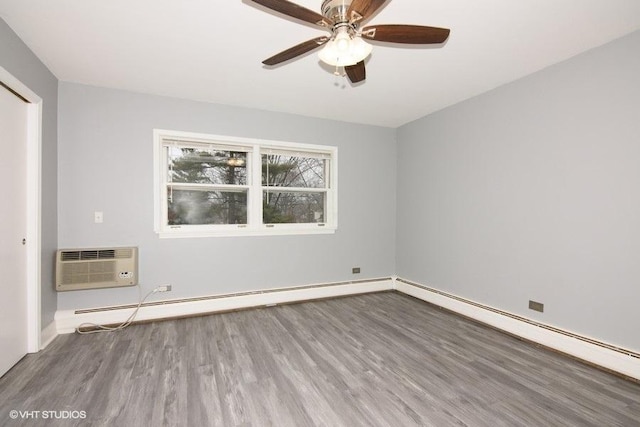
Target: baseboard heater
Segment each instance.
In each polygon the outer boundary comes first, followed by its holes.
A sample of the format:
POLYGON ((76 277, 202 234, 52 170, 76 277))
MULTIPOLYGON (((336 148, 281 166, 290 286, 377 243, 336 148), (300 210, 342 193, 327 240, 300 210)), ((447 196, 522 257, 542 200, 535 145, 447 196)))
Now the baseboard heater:
MULTIPOLYGON (((378 278, 353 281, 348 281, 327 283, 293 287, 278 288, 222 294, 187 298, 145 302, 140 307, 162 306, 203 301, 222 299, 236 297, 240 297, 260 295, 282 292, 286 292, 307 290, 348 285, 383 282, 392 280, 391 276, 384 278, 378 278)), ((138 304, 128 304, 122 305, 96 308, 75 310, 74 315, 82 314, 112 311, 135 308, 138 304)))
POLYGON ((488 306, 435 289, 423 285, 398 278, 396 281, 436 294, 489 311, 544 329, 573 338, 594 345, 614 351, 618 353, 638 359, 640 359, 640 353, 631 350, 616 346, 597 340, 574 333, 538 322, 525 317, 520 316, 488 306))

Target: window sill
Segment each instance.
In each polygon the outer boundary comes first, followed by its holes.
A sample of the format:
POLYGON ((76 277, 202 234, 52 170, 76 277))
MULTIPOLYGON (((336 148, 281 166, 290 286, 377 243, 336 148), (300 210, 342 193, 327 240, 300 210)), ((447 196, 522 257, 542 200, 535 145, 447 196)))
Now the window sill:
POLYGON ((251 229, 247 228, 216 230, 186 230, 178 229, 174 230, 156 231, 160 239, 175 238, 191 238, 214 237, 233 237, 256 236, 270 236, 293 235, 308 235, 335 234, 337 227, 325 226, 324 227, 304 228, 291 228, 279 227, 251 229))

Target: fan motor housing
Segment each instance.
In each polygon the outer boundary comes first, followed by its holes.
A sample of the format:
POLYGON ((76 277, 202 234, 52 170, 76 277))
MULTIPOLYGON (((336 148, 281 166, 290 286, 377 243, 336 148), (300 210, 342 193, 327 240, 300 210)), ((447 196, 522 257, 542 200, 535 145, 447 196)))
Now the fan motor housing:
POLYGON ((350 5, 352 1, 350 0, 324 0, 321 7, 322 15, 334 22, 337 23, 348 21, 347 14, 350 5))

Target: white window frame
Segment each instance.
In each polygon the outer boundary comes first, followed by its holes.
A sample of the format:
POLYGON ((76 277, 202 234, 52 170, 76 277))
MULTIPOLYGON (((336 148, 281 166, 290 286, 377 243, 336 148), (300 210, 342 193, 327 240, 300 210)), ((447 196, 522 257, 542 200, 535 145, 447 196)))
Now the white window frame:
MULTIPOLYGON (((266 140, 157 129, 153 130, 154 180, 154 231, 162 238, 208 237, 219 236, 255 236, 278 235, 331 234, 337 230, 338 149, 334 146, 317 145, 266 140), (247 187, 247 224, 224 224, 172 226, 168 224, 168 191, 167 154, 165 148, 165 141, 205 146, 228 147, 247 152, 247 186, 230 186, 231 187, 247 187), (327 157, 329 161, 326 192, 325 223, 262 224, 263 195, 261 155, 271 151, 283 151, 327 157)), ((303 189, 282 187, 286 191, 302 191, 303 189)), ((324 191, 311 188, 308 192, 324 191)), ((210 187, 225 187, 224 184, 210 187)), ((270 187, 277 191, 279 187, 270 187)))

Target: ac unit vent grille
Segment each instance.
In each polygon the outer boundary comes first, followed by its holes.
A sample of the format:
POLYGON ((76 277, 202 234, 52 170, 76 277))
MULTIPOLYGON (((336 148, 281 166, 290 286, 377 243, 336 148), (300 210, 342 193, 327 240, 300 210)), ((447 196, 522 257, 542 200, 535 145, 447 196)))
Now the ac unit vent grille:
POLYGON ((80 260, 81 255, 81 251, 63 251, 65 252, 61 252, 61 261, 75 261, 80 260))
POLYGON ((137 281, 137 247, 123 247, 118 248, 59 250, 56 268, 56 288, 60 291, 136 285, 137 281))
POLYGON ((114 252, 114 257, 117 258, 131 258, 133 255, 133 248, 119 248, 121 249, 116 249, 114 252))
POLYGON ((133 250, 132 248, 122 248, 120 249, 85 250, 67 251, 61 251, 61 261, 95 260, 106 259, 127 258, 131 258, 133 250))
POLYGON ((62 264, 62 279, 61 284, 66 285, 86 283, 116 282, 116 261, 99 261, 97 262, 83 263, 70 263, 62 264))

